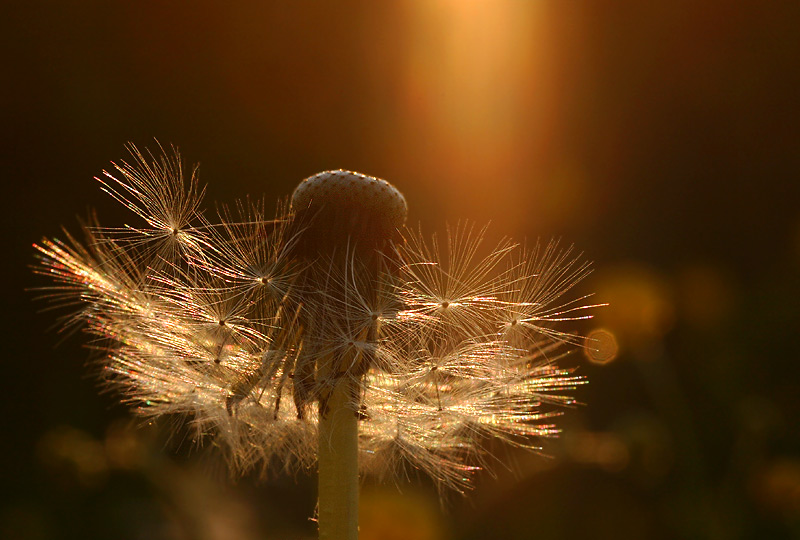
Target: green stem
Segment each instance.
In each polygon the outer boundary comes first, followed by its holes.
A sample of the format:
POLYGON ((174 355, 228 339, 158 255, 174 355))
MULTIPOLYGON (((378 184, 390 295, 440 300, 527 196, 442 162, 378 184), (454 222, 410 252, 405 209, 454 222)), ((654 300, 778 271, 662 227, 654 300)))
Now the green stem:
POLYGON ((352 390, 353 382, 342 380, 336 385, 327 401, 325 415, 321 414, 319 422, 318 461, 319 473, 318 500, 319 504, 318 523, 320 540, 358 540, 358 422, 351 396, 356 395, 352 390))

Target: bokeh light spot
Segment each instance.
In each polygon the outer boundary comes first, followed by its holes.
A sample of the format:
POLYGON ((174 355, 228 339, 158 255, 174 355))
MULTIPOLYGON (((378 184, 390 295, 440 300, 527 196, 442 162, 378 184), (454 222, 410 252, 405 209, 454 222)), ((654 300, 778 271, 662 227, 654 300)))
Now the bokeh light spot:
POLYGON ((753 475, 752 484, 755 497, 761 507, 773 513, 782 514, 791 519, 800 519, 800 461, 793 458, 778 458, 764 466, 753 475))
POLYGON ((676 316, 676 311, 673 288, 666 278, 649 266, 637 261, 606 268, 597 279, 597 297, 610 304, 611 309, 603 310, 597 314, 596 320, 611 332, 616 338, 622 349, 633 351, 649 350, 654 344, 658 344, 674 325, 676 316))
POLYGON ((698 263, 685 268, 679 275, 679 288, 682 318, 695 327, 704 329, 716 327, 730 316, 735 307, 736 297, 733 279, 720 268, 711 265, 698 263))
POLYGON ((363 540, 438 540, 448 537, 436 511, 437 507, 436 501, 429 495, 413 490, 400 493, 384 488, 375 487, 363 491, 360 498, 359 537, 363 540))
POLYGON ((619 351, 619 346, 616 338, 614 334, 608 330, 600 328, 593 330, 586 335, 585 342, 584 353, 589 360, 596 364, 606 364, 617 358, 619 351))
POLYGON ((629 450, 624 441, 612 432, 603 432, 581 431, 564 437, 566 449, 573 460, 578 463, 595 465, 610 472, 620 472, 628 466, 630 459, 629 450))
POLYGON ((84 489, 98 489, 105 483, 108 472, 108 463, 102 445, 88 433, 70 426, 59 426, 48 431, 42 436, 37 445, 37 455, 40 465, 55 480, 65 486, 78 486, 84 489))

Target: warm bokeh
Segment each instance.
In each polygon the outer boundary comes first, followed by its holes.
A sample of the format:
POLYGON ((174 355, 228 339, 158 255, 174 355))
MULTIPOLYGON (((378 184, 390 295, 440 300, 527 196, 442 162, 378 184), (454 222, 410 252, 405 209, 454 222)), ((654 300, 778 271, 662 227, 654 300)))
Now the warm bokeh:
POLYGON ((82 337, 46 332, 55 320, 22 289, 47 283, 30 275, 31 243, 69 228, 93 206, 107 225, 131 220, 90 178, 124 155, 123 144, 175 143, 191 163, 197 161, 211 201, 264 194, 269 201, 289 194, 299 180, 322 170, 342 167, 389 179, 405 192, 413 220, 431 231, 462 219, 492 223, 489 235, 528 239, 560 237, 595 261, 596 271, 579 289, 610 305, 581 329, 589 349, 567 360, 591 381, 579 390, 581 405, 564 417, 562 439, 544 442, 545 457, 490 446, 512 470, 483 476, 467 499, 449 495, 441 507, 429 483, 414 476, 381 486, 370 483, 362 497, 362 538, 444 539, 775 539, 800 537, 800 385, 797 338, 800 333, 800 162, 798 2, 461 0, 421 0, 413 2, 189 2, 26 2, 4 9, 3 157, 5 252, 4 365, 0 537, 12 539, 313 539, 314 478, 302 475, 230 482, 206 450, 193 452, 178 429, 166 444, 163 430, 132 426, 113 395, 99 394, 82 337))

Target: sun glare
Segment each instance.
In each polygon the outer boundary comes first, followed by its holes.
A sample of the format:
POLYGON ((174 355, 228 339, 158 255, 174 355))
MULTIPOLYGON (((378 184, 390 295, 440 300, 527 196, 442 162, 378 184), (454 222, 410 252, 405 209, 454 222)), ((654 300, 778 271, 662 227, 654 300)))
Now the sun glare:
POLYGON ((496 2, 447 0, 440 2, 418 2, 409 17, 410 42, 403 83, 408 115, 405 119, 408 130, 423 123, 430 131, 418 135, 428 139, 438 155, 435 161, 442 170, 439 180, 440 199, 454 208, 475 207, 496 215, 498 208, 488 208, 487 204, 503 204, 504 219, 519 223, 529 210, 507 204, 529 188, 525 185, 534 175, 519 178, 522 160, 529 160, 547 134, 551 80, 542 45, 547 40, 541 4, 533 2, 496 2), (525 111, 526 123, 520 121, 520 111, 525 111), (531 125, 530 118, 541 120, 531 125), (504 190, 499 197, 497 189, 504 190))

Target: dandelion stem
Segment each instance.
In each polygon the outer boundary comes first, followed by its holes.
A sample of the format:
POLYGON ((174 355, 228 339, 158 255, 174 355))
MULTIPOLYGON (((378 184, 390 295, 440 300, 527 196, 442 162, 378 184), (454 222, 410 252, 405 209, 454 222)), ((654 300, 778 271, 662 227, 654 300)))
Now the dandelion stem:
POLYGON ((319 438, 318 459, 319 475, 318 496, 319 508, 318 523, 320 540, 358 540, 358 420, 352 405, 354 381, 342 380, 334 388, 325 405, 325 410, 319 420, 319 438))

